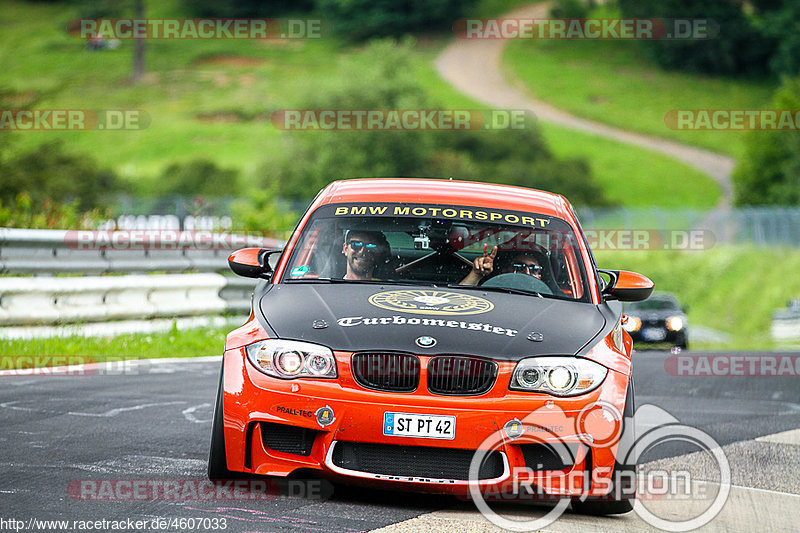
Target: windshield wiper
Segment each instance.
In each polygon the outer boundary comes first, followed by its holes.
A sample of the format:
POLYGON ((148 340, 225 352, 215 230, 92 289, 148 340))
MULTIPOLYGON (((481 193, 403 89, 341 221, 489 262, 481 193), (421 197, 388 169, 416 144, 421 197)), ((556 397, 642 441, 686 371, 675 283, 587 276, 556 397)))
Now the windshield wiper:
POLYGON ((341 278, 309 278, 305 279, 291 279, 283 280, 284 283, 344 283, 357 284, 355 283, 374 284, 380 284, 385 283, 385 281, 377 280, 352 280, 341 278))
POLYGON ((551 295, 545 295, 536 291, 504 287, 491 287, 454 284, 448 284, 447 287, 450 288, 465 289, 485 291, 501 292, 513 294, 532 296, 543 298, 546 296, 555 297, 551 295))
POLYGON ((282 281, 285 283, 333 283, 356 284, 399 285, 414 285, 437 286, 435 283, 404 280, 352 280, 341 278, 309 278, 307 279, 290 279, 282 281))

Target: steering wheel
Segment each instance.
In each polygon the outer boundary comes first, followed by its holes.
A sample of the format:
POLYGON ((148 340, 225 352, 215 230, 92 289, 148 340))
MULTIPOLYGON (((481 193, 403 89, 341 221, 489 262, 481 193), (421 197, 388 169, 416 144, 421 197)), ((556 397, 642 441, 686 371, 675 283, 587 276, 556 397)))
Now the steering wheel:
POLYGON ((543 281, 537 277, 522 273, 503 273, 498 275, 486 278, 478 283, 479 286, 494 287, 498 287, 531 291, 551 295, 553 294, 552 289, 543 281))

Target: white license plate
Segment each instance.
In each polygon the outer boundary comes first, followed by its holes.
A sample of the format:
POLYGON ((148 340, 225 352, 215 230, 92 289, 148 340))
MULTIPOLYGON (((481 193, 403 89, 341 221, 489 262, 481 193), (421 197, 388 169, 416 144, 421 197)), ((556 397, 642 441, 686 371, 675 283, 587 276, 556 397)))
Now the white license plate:
POLYGON ((642 331, 642 336, 644 340, 651 341, 658 341, 666 339, 666 331, 660 328, 644 328, 642 331))
POLYGON ((404 413, 384 412, 383 434, 391 436, 414 437, 445 439, 454 439, 456 421, 454 416, 442 415, 429 415, 404 413))

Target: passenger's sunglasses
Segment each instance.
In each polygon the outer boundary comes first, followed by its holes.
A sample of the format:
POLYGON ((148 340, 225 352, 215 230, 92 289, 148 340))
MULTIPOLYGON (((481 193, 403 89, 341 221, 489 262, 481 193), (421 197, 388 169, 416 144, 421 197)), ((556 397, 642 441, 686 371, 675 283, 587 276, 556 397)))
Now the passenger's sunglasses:
POLYGON ((358 252, 363 249, 367 252, 374 253, 378 251, 379 245, 372 243, 365 243, 359 240, 351 240, 347 243, 353 251, 358 252))
POLYGON ((543 267, 539 265, 522 263, 513 263, 512 267, 515 272, 521 272, 526 271, 532 275, 542 275, 543 267))

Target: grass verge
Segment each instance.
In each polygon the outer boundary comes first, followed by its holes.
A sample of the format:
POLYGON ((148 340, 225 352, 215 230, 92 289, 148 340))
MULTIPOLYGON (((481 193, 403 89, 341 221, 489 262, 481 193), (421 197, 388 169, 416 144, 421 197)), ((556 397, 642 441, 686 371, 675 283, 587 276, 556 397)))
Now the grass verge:
POLYGON ((674 293, 682 303, 689 306, 690 336, 691 344, 691 324, 696 323, 731 335, 731 343, 723 345, 704 345, 703 347, 738 349, 770 349, 778 346, 770 337, 771 318, 774 310, 785 306, 788 299, 800 297, 800 278, 796 274, 800 269, 800 250, 794 249, 742 247, 718 247, 703 251, 688 252, 670 251, 604 251, 595 253, 599 266, 605 268, 630 270, 642 273, 655 281, 656 289, 674 293))
POLYGON ((231 328, 224 329, 218 328, 206 329, 180 330, 174 329, 170 332, 147 334, 128 334, 111 337, 73 337, 21 340, 6 340, 0 343, 0 370, 38 366, 64 365, 70 363, 115 361, 119 360, 207 356, 222 354, 226 335, 231 328), (67 356, 77 357, 69 361, 64 361, 67 356))

